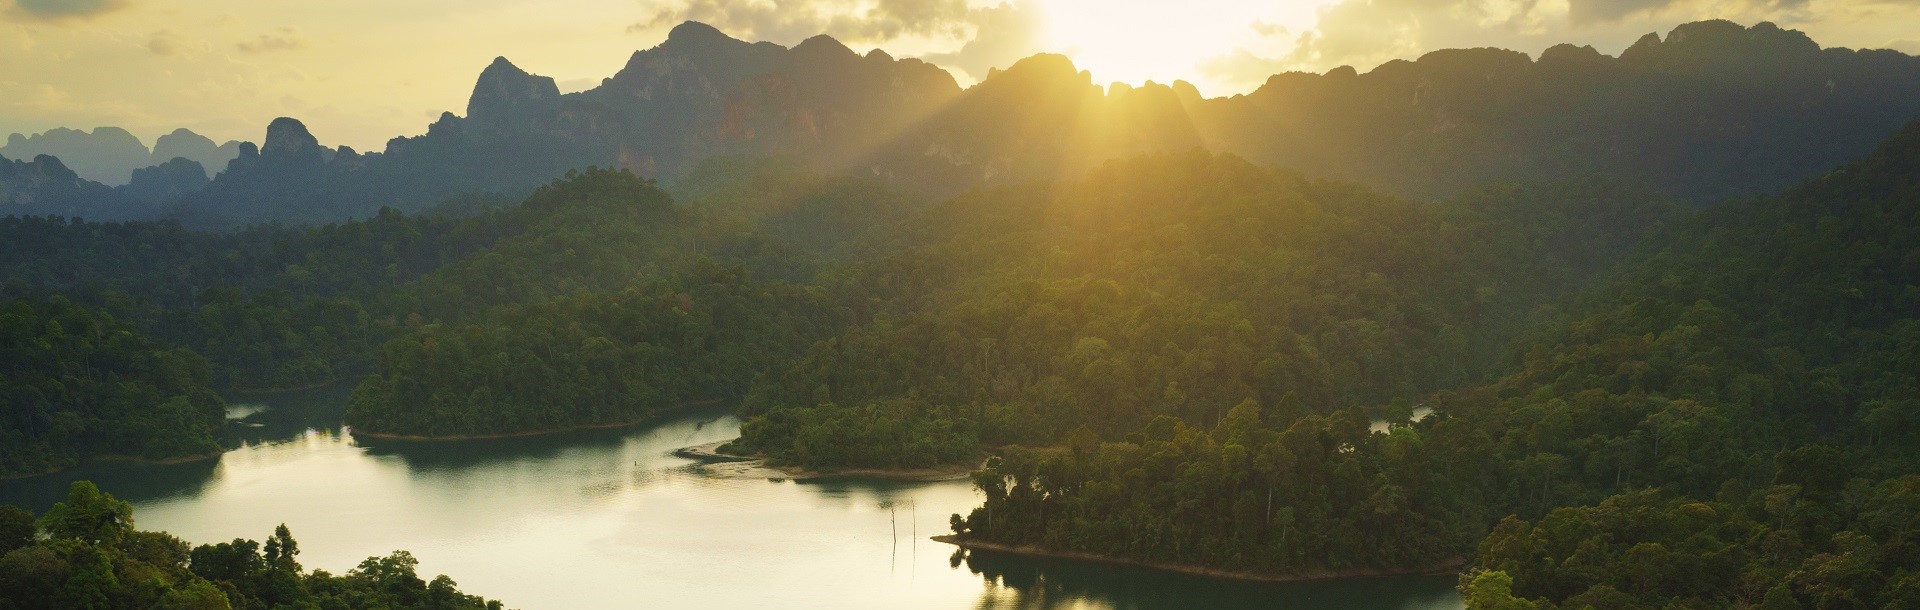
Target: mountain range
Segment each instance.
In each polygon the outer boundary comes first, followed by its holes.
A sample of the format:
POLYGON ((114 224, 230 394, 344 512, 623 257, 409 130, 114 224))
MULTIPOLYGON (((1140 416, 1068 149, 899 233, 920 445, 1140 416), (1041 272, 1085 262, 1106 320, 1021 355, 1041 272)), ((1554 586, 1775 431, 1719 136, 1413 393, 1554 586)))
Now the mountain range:
POLYGON ((177 157, 192 161, 203 167, 217 170, 239 155, 240 141, 230 141, 220 144, 188 129, 181 128, 157 138, 150 149, 133 134, 119 127, 98 127, 91 132, 59 127, 39 134, 10 134, 5 146, 0 146, 0 157, 19 160, 29 160, 41 155, 55 156, 82 178, 112 186, 128 185, 136 170, 165 164, 177 157))
POLYGON ((1708 21, 1681 25, 1663 37, 1651 33, 1615 58, 1588 47, 1557 45, 1537 57, 1501 49, 1449 49, 1359 72, 1352 68, 1278 74, 1252 93, 1207 99, 1188 83, 1101 86, 1062 55, 1031 56, 964 89, 939 66, 874 50, 863 55, 824 35, 788 47, 737 40, 704 23, 684 22, 656 47, 636 52, 622 69, 592 89, 562 95, 552 78, 529 73, 501 57, 481 71, 463 117, 446 112, 420 135, 393 138, 382 153, 324 146, 295 118, 275 119, 261 144, 220 145, 183 131, 162 138, 144 159, 152 168, 132 173, 138 141, 120 129, 97 128, 90 141, 115 141, 119 155, 81 153, 79 132, 65 129, 11 141, 0 156, 19 159, 0 178, 0 209, 12 214, 80 214, 101 219, 170 216, 198 226, 323 222, 370 216, 384 206, 416 211, 461 195, 487 193, 516 198, 571 168, 618 167, 669 183, 716 157, 786 157, 823 172, 866 175, 939 196, 972 187, 1078 174, 1106 160, 1149 152, 1205 148, 1326 178, 1357 181, 1410 197, 1436 199, 1488 181, 1535 181, 1604 172, 1698 204, 1780 190, 1858 156, 1920 114, 1920 59, 1894 51, 1823 48, 1804 34, 1774 25, 1708 21), (166 153, 220 171, 204 185, 166 153), (70 180, 112 183, 124 166, 130 182, 111 191, 70 180), (73 171, 42 167, 65 160, 73 171))

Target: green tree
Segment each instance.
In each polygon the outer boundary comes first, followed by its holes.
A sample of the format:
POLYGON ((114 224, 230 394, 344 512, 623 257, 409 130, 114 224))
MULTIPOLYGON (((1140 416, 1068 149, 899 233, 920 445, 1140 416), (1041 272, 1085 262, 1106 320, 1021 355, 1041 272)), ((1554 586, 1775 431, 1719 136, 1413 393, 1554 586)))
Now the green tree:
POLYGON ((1531 610, 1541 607, 1532 601, 1516 598, 1512 592, 1513 578, 1505 572, 1496 570, 1462 574, 1461 593, 1467 607, 1474 610, 1531 610))
POLYGON ((0 505, 0 556, 13 550, 27 547, 34 544, 38 532, 35 522, 35 516, 30 512, 13 505, 0 505))
POLYGON ((76 481, 71 484, 67 500, 55 504, 38 521, 39 528, 55 539, 69 539, 100 547, 113 547, 134 527, 131 504, 103 492, 89 481, 76 481))

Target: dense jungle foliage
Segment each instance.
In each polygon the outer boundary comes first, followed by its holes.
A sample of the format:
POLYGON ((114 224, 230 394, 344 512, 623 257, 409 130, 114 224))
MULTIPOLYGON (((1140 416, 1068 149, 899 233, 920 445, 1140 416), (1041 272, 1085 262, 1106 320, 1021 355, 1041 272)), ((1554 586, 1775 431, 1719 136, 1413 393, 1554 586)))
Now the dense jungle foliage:
POLYGON ((75 481, 65 502, 57 503, 39 518, 15 506, 0 505, 0 607, 20 610, 149 608, 169 610, 212 610, 268 608, 435 610, 500 610, 502 603, 462 593, 451 578, 441 575, 428 582, 416 574, 417 561, 406 550, 367 559, 348 572, 337 576, 322 570, 304 571, 298 560, 299 544, 283 524, 262 542, 246 539, 194 546, 167 533, 137 530, 131 505, 97 489, 90 481, 75 481))
POLYGON ((1357 412, 1328 425, 1309 418, 1250 434, 1235 431, 1267 408, 1254 400, 1243 405, 1247 415, 1205 434, 1162 423, 1127 442, 1067 449, 1010 451, 979 478, 988 502, 954 524, 963 534, 998 541, 1212 565, 1279 570, 1359 566, 1412 568, 1454 553, 1474 556, 1461 586, 1474 607, 1897 607, 1912 603, 1918 570, 1914 452, 1920 425, 1920 156, 1920 127, 1903 132, 1874 155, 1775 198, 1734 202, 1675 224, 1562 327, 1533 341, 1515 372, 1487 385, 1430 394, 1433 417, 1367 433, 1357 412), (1303 553, 1286 534, 1305 515, 1335 547, 1303 553))
POLYGON ((72 466, 85 457, 112 456, 154 459, 180 458, 218 451, 217 433, 225 421, 225 403, 211 386, 207 361, 188 349, 169 347, 142 334, 111 315, 81 307, 59 296, 45 301, 19 297, 0 304, 0 356, 6 364, 0 378, 0 477, 21 476, 72 466))
POLYGON ((1267 405, 1276 423, 1471 383, 1507 362, 1511 342, 1627 248, 1658 227, 1671 209, 1658 198, 1596 178, 1551 185, 1490 187, 1445 204, 1410 203, 1344 184, 1315 182, 1227 157, 1197 153, 1148 157, 1111 164, 1085 180, 975 193, 932 210, 902 230, 881 255, 829 281, 861 320, 754 389, 745 411, 758 414, 734 448, 811 466, 898 466, 936 461, 954 445, 1048 444, 1082 426, 1116 440, 1162 414, 1210 428, 1243 399, 1267 405), (838 447, 861 438, 908 438, 857 456, 838 447), (836 418, 813 412, 823 404, 868 415, 836 418))
POLYGON ((151 459, 212 449, 221 392, 362 378, 346 417, 360 431, 434 437, 510 434, 638 421, 692 403, 736 400, 749 418, 732 450, 809 468, 904 468, 991 462, 976 478, 987 501, 953 526, 966 539, 1268 573, 1411 570, 1468 564, 1461 586, 1474 606, 1897 605, 1913 590, 1909 527, 1920 355, 1920 129, 1910 129, 1869 157, 1785 194, 1689 213, 1650 193, 1603 177, 1479 188, 1443 202, 1408 201, 1206 153, 1152 155, 1111 163, 1083 178, 976 190, 932 207, 860 178, 826 178, 771 161, 718 159, 672 194, 623 170, 579 171, 508 207, 471 206, 467 214, 397 215, 317 228, 198 233, 164 223, 101 224, 42 218, 7 219, 0 231, 40 241, 8 252, 8 329, 44 366, 7 379, 14 397, 89 391, 130 406, 101 410, 73 400, 11 401, 7 433, 41 440, 6 444, 15 473, 63 466, 133 445, 151 459), (1653 557, 1672 557, 1680 572, 1633 571, 1653 557), (160 444, 128 445, 113 430, 136 430, 160 444))

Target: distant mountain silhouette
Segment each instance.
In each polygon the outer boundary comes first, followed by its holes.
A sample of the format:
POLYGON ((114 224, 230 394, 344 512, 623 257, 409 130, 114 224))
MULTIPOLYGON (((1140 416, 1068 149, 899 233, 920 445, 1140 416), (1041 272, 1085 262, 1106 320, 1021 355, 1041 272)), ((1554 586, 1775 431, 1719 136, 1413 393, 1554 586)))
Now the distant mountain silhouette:
POLYGON ((159 165, 133 170, 131 182, 115 189, 130 199, 149 204, 162 204, 199 192, 208 185, 209 179, 202 163, 183 157, 177 157, 159 165))
POLYGON ((216 145, 213 140, 189 130, 182 128, 157 138, 152 148, 152 152, 147 167, 156 166, 167 163, 176 158, 184 158, 195 162, 204 168, 216 169, 225 167, 227 163, 239 155, 241 141, 230 141, 216 145))
POLYGON ((978 182, 1007 182, 1046 178, 1078 172, 1104 160, 1152 151, 1180 151, 1213 146, 1199 134, 1193 113, 1202 100, 1194 86, 1180 81, 1171 86, 1150 83, 1137 87, 1119 84, 1106 89, 1093 83, 1092 76, 1061 55, 1046 54, 1025 58, 1004 70, 993 70, 982 82, 956 96, 954 100, 898 138, 894 146, 870 156, 869 162, 889 173, 931 179, 927 172, 939 172, 956 187, 978 182))
MULTIPOLYGON (((1071 175, 1111 158, 1200 147, 1417 197, 1440 197, 1486 181, 1551 179, 1580 174, 1608 174, 1701 203, 1784 188, 1854 158, 1920 114, 1920 60, 1897 52, 1824 49, 1801 33, 1762 23, 1749 28, 1722 20, 1681 25, 1664 37, 1650 34, 1615 58, 1571 44, 1552 47, 1538 57, 1500 49, 1450 49, 1385 64, 1365 74, 1345 66, 1322 74, 1281 73, 1250 94, 1206 99, 1189 83, 1100 86, 1063 55, 1031 56, 963 91, 946 71, 916 59, 895 59, 878 49, 861 56, 826 35, 790 47, 736 40, 705 24, 685 22, 654 48, 635 52, 623 68, 593 89, 562 95, 554 82, 498 57, 480 73, 463 117, 446 112, 420 135, 392 139, 383 154, 326 148, 293 119, 276 119, 258 150, 237 145, 231 163, 208 163, 210 141, 178 132, 156 143, 156 154, 174 154, 222 171, 201 190, 170 200, 166 208, 195 225, 219 226, 267 222, 319 222, 371 215, 385 205, 415 211, 458 195, 486 192, 516 197, 566 171, 598 164, 672 182, 708 158, 772 156, 800 159, 827 173, 861 173, 939 195, 978 185, 1071 175)), ((128 189, 139 200, 166 189, 128 189)), ((175 168, 175 186, 192 181, 175 168)))
MULTIPOLYGON (((879 51, 861 57, 828 36, 814 37, 792 48, 736 40, 700 23, 686 23, 673 29, 661 46, 635 53, 621 70, 594 89, 561 96, 550 78, 530 75, 500 57, 481 74, 464 118, 445 116, 422 137, 397 139, 388 147, 392 163, 409 164, 452 150, 479 152, 515 173, 529 161, 529 150, 561 154, 552 165, 562 170, 587 163, 628 168, 647 176, 678 176, 702 159, 723 154, 804 153, 825 165, 845 161, 848 152, 872 146, 952 99, 960 89, 946 71, 917 60, 896 60, 879 51)), ((554 170, 533 171, 530 178, 551 178, 554 170)))
POLYGON ((150 164, 150 151, 137 137, 123 129, 116 127, 99 127, 90 132, 64 128, 56 128, 43 133, 30 135, 13 134, 8 137, 6 146, 0 148, 0 155, 12 159, 32 159, 41 155, 57 156, 64 165, 83 178, 108 184, 123 184, 128 181, 133 170, 150 164))
POLYGON ((241 142, 238 155, 202 189, 170 201, 174 215, 190 223, 207 226, 224 226, 243 223, 288 222, 322 222, 366 214, 369 210, 340 206, 349 198, 328 196, 363 183, 370 177, 362 174, 365 159, 350 147, 324 148, 301 121, 283 116, 270 122, 261 146, 241 142))
POLYGON ((0 159, 0 215, 54 215, 100 221, 116 221, 150 219, 161 217, 176 209, 170 204, 185 196, 201 192, 209 183, 205 170, 197 162, 183 158, 175 158, 165 163, 133 170, 131 182, 115 187, 86 179, 52 155, 40 155, 29 161, 0 159))
POLYGON ((130 181, 135 170, 163 164, 177 157, 184 157, 207 167, 221 167, 238 154, 239 142, 230 141, 218 146, 210 139, 183 128, 157 138, 151 152, 144 143, 128 131, 117 127, 98 127, 91 132, 65 128, 56 128, 40 134, 25 135, 16 133, 9 136, 5 146, 0 146, 0 156, 18 160, 31 159, 41 155, 55 156, 82 178, 109 185, 124 185, 130 181))
POLYGON ((1342 68, 1323 75, 1292 73, 1275 76, 1251 95, 1209 101, 1194 115, 1211 145, 1322 176, 1359 180, 1413 195, 1439 195, 1488 179, 1535 179, 1582 173, 1613 173, 1703 203, 1731 196, 1778 191, 1862 155, 1904 124, 1920 117, 1920 60, 1894 51, 1823 50, 1805 35, 1764 22, 1748 29, 1724 20, 1679 25, 1664 40, 1651 33, 1614 59, 1587 47, 1556 46, 1534 61, 1520 53, 1491 49, 1438 50, 1415 61, 1392 61, 1364 75, 1342 68))
POLYGON ((101 220, 115 220, 150 215, 152 210, 130 210, 129 201, 106 185, 84 179, 52 155, 40 155, 29 161, 0 159, 0 215, 54 215, 101 220))
MULTIPOLYGON (((489 191, 517 196, 567 171, 592 165, 626 168, 649 177, 678 177, 704 159, 719 155, 800 154, 825 168, 844 168, 953 99, 961 90, 948 72, 919 60, 897 60, 879 51, 860 56, 829 37, 816 37, 789 49, 775 44, 742 42, 699 23, 677 26, 660 46, 635 53, 621 70, 596 89, 561 95, 551 78, 529 74, 501 57, 481 71, 464 118, 447 112, 422 135, 392 139, 384 154, 355 155, 352 163, 330 162, 324 169, 307 161, 305 169, 255 167, 245 153, 202 193, 184 200, 183 216, 195 224, 226 225, 280 221, 321 221, 371 215, 384 205, 417 210, 454 195, 489 191)), ((268 159, 273 136, 259 155, 268 159)))

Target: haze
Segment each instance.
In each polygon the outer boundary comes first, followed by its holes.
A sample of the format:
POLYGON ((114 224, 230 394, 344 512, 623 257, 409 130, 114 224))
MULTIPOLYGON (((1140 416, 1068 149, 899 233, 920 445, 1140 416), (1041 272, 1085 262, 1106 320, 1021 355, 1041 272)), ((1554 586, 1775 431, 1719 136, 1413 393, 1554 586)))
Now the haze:
POLYGON ((1383 61, 1445 47, 1498 46, 1535 53, 1551 44, 1572 41, 1614 54, 1640 36, 1688 19, 1719 17, 1749 22, 1766 19, 1807 32, 1825 45, 1920 49, 1910 33, 1920 22, 1910 3, 1876 0, 1720 1, 1660 0, 1564 0, 1499 2, 1376 0, 1097 2, 1086 0, 887 0, 724 0, 688 3, 653 0, 430 0, 402 3, 355 0, 323 3, 125 0, 6 0, 0 22, 0 133, 35 133, 56 127, 123 126, 147 141, 180 126, 220 139, 259 140, 259 127, 275 116, 301 116, 322 140, 379 151, 392 136, 415 134, 442 111, 463 109, 473 74, 498 54, 560 81, 563 90, 587 89, 615 71, 634 50, 654 46, 682 19, 705 20, 738 37, 790 45, 823 31, 860 50, 881 46, 898 57, 923 57, 950 70, 965 84, 1036 51, 1067 52, 1099 82, 1185 79, 1210 96, 1248 92, 1274 73, 1292 69, 1319 71, 1347 63, 1366 70, 1383 61))

